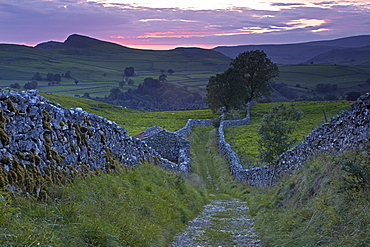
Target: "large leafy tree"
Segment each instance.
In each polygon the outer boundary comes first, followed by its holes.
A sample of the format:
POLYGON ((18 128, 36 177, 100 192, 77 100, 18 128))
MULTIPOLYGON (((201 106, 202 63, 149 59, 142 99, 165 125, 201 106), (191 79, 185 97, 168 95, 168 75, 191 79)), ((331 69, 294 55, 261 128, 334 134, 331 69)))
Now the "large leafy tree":
POLYGON ((269 97, 273 90, 270 84, 279 74, 278 66, 270 60, 267 56, 265 52, 259 50, 250 51, 244 52, 238 55, 231 63, 232 68, 233 68, 240 73, 240 82, 244 85, 246 93, 245 103, 249 102, 254 99, 256 100, 260 99, 264 97, 269 97))
POLYGON ((231 108, 240 108, 244 105, 245 91, 241 83, 239 83, 239 73, 230 67, 229 69, 222 73, 211 77, 206 87, 207 91, 206 101, 208 105, 212 111, 216 112, 219 108, 224 107, 228 110, 231 108))
POLYGON ((231 68, 220 74, 211 77, 207 86, 207 104, 214 112, 221 107, 225 107, 227 111, 232 108, 241 109, 249 102, 254 99, 257 100, 261 98, 270 96, 270 95, 273 90, 270 84, 274 78, 278 76, 279 72, 277 65, 271 61, 263 51, 255 50, 257 51, 250 51, 239 54, 231 63, 231 68))

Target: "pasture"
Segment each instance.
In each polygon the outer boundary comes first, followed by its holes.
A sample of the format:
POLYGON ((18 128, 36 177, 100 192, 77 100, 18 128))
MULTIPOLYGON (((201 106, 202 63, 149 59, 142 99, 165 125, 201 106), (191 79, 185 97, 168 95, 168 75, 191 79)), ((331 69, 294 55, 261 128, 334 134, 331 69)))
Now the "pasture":
MULTIPOLYGON (((226 140, 232 147, 246 167, 247 168, 249 164, 259 161, 258 156, 258 141, 259 137, 258 132, 258 127, 264 114, 268 113, 276 103, 266 103, 264 104, 257 104, 251 107, 251 117, 250 124, 246 125, 246 126, 226 128, 225 133, 226 140)), ((293 137, 297 139, 297 144, 303 140, 312 130, 312 129, 325 123, 325 114, 328 121, 329 119, 344 110, 349 110, 351 102, 347 101, 314 101, 310 102, 298 102, 294 103, 303 113, 303 117, 299 123, 299 127, 294 132, 293 137)))

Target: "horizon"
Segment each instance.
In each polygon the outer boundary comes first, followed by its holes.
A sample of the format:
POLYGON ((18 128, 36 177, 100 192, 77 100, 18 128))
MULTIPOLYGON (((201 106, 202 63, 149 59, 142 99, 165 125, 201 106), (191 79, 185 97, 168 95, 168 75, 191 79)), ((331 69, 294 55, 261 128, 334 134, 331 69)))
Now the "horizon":
POLYGON ((341 0, 335 1, 309 0, 286 0, 282 1, 274 0, 256 0, 244 2, 235 0, 231 0, 227 2, 216 0, 211 1, 203 0, 186 2, 178 1, 164 1, 142 0, 129 1, 117 0, 77 0, 73 1, 57 0, 18 0, 15 4, 4 0, 0 0, 0 21, 2 25, 0 29, 0 43, 34 46, 40 43, 51 41, 63 42, 68 36, 74 33, 122 45, 131 48, 151 50, 167 50, 179 47, 195 47, 209 49, 220 46, 291 44, 334 39, 370 34, 370 20, 369 16, 370 4, 367 0, 341 0))
MULTIPOLYGON (((172 50, 178 48, 194 48, 209 49, 213 49, 217 47, 233 47, 234 45, 224 45, 214 46, 207 48, 208 47, 192 46, 175 46, 177 47, 169 46, 168 48, 164 45, 165 46, 158 45, 158 47, 153 47, 156 48, 161 47, 158 49, 149 48, 145 47, 141 48, 140 45, 136 47, 133 47, 118 43, 113 41, 100 39, 95 37, 93 37, 86 35, 74 33, 69 35, 63 40, 59 41, 53 40, 49 40, 41 42, 37 44, 24 44, 4 43, 0 43, 0 45, 2 44, 6 44, 23 45, 31 47, 35 47, 40 44, 50 42, 58 42, 63 43, 69 36, 76 35, 83 36, 95 39, 120 45, 126 47, 135 49, 146 50, 172 50)), ((297 44, 313 42, 328 41, 346 38, 361 36, 370 36, 370 34, 364 34, 362 35, 358 35, 342 37, 330 39, 320 40, 312 40, 300 42, 286 43, 276 43, 262 44, 264 43, 258 44, 244 44, 247 45, 253 45, 257 46, 268 45, 280 45, 297 44)))

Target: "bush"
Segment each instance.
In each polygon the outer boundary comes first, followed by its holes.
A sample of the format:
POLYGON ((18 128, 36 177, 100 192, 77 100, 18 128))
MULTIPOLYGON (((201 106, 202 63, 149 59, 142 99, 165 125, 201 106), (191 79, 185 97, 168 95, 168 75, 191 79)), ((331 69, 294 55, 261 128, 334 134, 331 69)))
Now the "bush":
POLYGON ((25 89, 35 89, 39 86, 38 85, 37 81, 34 80, 30 82, 27 82, 24 86, 25 89))
POLYGON ((219 128, 221 121, 221 117, 216 117, 218 118, 212 118, 211 122, 214 127, 215 128, 219 128))
POLYGON ((295 105, 280 104, 273 107, 269 113, 264 115, 261 123, 258 128, 258 132, 260 135, 259 145, 260 149, 260 155, 262 160, 269 163, 274 161, 278 156, 292 146, 296 141, 296 140, 290 137, 296 127, 299 120, 302 119, 303 112, 298 109, 295 105))
POLYGON ((355 152, 354 154, 345 156, 340 160, 341 166, 342 164, 342 169, 348 173, 348 178, 345 179, 349 185, 344 189, 366 190, 370 190, 370 157, 369 153, 365 152, 355 152))
POLYGON ((18 84, 20 83, 13 83, 15 84, 11 84, 10 87, 10 88, 19 89, 22 87, 18 84))

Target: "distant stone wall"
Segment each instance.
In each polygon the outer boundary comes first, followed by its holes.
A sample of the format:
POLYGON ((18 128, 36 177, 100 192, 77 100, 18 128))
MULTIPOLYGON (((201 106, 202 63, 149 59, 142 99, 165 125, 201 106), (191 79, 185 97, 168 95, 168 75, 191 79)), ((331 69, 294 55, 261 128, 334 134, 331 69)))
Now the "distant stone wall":
MULTIPOLYGON (((27 91, 13 91, 5 92, 0 90, 0 180, 0 186, 7 186, 16 190, 18 185, 30 180, 27 176, 31 176, 31 171, 38 176, 54 182, 64 182, 59 180, 68 179, 72 173, 79 171, 85 172, 94 171, 107 171, 114 170, 118 162, 130 167, 146 161, 162 167, 170 171, 183 172, 180 165, 164 159, 156 152, 141 141, 128 135, 126 130, 120 127, 113 122, 80 109, 65 109, 41 96, 35 90, 27 91)), ((36 186, 31 192, 39 193, 41 189, 36 186)))
POLYGON ((248 107, 246 111, 246 117, 242 119, 238 120, 224 120, 220 122, 220 125, 218 129, 218 145, 221 153, 223 153, 229 162, 230 164, 230 170, 232 175, 238 180, 243 180, 243 176, 240 175, 243 174, 244 169, 241 164, 240 160, 237 154, 233 151, 231 146, 230 144, 226 142, 224 132, 225 128, 230 127, 236 127, 245 125, 249 123, 250 118, 249 107, 248 107))
POLYGON ((175 163, 179 164, 183 162, 183 157, 179 157, 183 155, 190 156, 190 142, 179 135, 164 129, 163 130, 150 136, 141 140, 154 149, 163 157, 175 163))
POLYGON ((210 126, 212 123, 210 119, 197 120, 195 119, 188 119, 188 120, 185 126, 182 128, 176 131, 175 133, 181 136, 186 136, 190 134, 193 127, 196 126, 210 126))
POLYGON ((247 182, 252 185, 261 187, 275 184, 278 178, 285 174, 290 174, 302 166, 308 159, 316 154, 323 153, 327 154, 332 153, 336 154, 359 148, 365 148, 369 144, 370 134, 370 94, 368 93, 359 98, 352 106, 350 111, 343 112, 337 116, 334 117, 327 123, 314 129, 297 147, 284 153, 280 156, 275 164, 266 166, 249 169, 243 169, 236 153, 232 150, 230 145, 224 139, 223 132, 224 126, 220 125, 219 136, 219 144, 221 152, 223 152, 229 161, 232 175, 238 180, 247 182))

